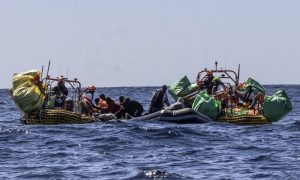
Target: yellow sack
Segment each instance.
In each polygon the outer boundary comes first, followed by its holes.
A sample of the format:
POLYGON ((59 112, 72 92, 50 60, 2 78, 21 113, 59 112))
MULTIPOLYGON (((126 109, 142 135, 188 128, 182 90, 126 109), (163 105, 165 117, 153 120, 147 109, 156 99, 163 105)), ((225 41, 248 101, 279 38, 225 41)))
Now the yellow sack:
POLYGON ((13 80, 13 88, 11 89, 11 93, 16 104, 24 113, 28 113, 33 112, 40 110, 44 102, 45 97, 43 93, 40 90, 37 85, 34 84, 33 80, 40 74, 38 70, 34 70, 23 73, 15 74, 14 73, 13 80))
POLYGON ((40 72, 37 70, 30 70, 30 71, 19 73, 14 74, 13 77, 13 88, 11 89, 15 90, 20 86, 25 83, 31 81, 32 81, 38 76, 40 76, 40 72))

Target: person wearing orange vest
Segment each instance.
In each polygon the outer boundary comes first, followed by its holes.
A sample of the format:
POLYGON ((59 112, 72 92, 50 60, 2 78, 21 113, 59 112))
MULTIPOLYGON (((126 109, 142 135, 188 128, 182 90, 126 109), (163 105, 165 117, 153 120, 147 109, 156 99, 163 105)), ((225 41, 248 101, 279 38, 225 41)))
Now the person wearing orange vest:
POLYGON ((96 109, 100 110, 100 112, 101 114, 106 113, 108 113, 108 105, 105 99, 106 99, 105 95, 104 94, 100 94, 99 98, 96 98, 95 101, 96 107, 96 109), (97 99, 97 102, 96 101, 96 100, 97 99))
POLYGON ((106 98, 104 94, 100 94, 99 98, 100 98, 98 105, 100 107, 104 109, 107 109, 108 107, 108 105, 105 99, 106 99, 106 98))

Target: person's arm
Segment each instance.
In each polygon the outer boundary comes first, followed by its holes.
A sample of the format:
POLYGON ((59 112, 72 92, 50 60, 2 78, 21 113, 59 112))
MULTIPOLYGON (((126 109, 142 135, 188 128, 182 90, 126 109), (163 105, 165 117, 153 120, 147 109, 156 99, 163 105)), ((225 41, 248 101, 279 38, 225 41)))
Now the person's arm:
POLYGON ((255 98, 252 100, 250 107, 249 105, 249 109, 254 109, 257 102, 255 98))
POLYGON ((53 93, 56 95, 59 94, 58 86, 55 86, 53 89, 53 93))
POLYGON ((151 111, 155 102, 157 98, 158 92, 156 91, 153 95, 151 99, 151 101, 149 107, 149 111, 151 111))
POLYGON ((168 106, 170 106, 170 103, 168 99, 167 92, 166 92, 164 96, 165 96, 164 101, 164 103, 168 106))
POLYGON ((67 90, 66 86, 64 86, 65 90, 64 95, 67 96, 68 96, 68 88, 67 90))

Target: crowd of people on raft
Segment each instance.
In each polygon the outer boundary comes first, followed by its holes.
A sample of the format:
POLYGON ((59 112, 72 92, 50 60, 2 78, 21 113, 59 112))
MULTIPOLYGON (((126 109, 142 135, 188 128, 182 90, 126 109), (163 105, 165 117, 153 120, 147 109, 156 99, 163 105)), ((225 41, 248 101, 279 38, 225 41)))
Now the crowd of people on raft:
MULTIPOLYGON (((144 113, 144 109, 141 103, 128 97, 120 96, 118 102, 110 97, 106 97, 105 94, 101 94, 95 97, 96 86, 90 84, 83 92, 81 96, 82 114, 89 116, 96 116, 103 120, 114 119, 129 119, 140 116, 143 114, 150 114, 164 109, 166 104, 168 110, 175 110, 182 109, 189 106, 185 102, 186 98, 192 98, 190 97, 179 97, 175 103, 170 104, 167 94, 167 86, 165 85, 155 91, 151 99, 148 113, 144 113)), ((264 101, 264 95, 261 91, 254 95, 253 86, 247 86, 246 90, 242 92, 239 87, 234 87, 226 85, 218 78, 213 76, 213 71, 207 71, 207 74, 203 80, 198 82, 199 91, 206 90, 208 94, 221 101, 222 108, 222 112, 226 114, 226 110, 229 106, 234 109, 233 105, 237 105, 246 106, 250 109, 258 110, 255 114, 259 113, 259 105, 264 101)), ((68 109, 72 110, 73 109, 72 105, 68 104, 66 100, 69 91, 65 85, 64 77, 60 77, 57 84, 52 91, 56 98, 54 105, 57 108, 68 109)))
POLYGON ((229 84, 227 85, 223 82, 218 77, 214 77, 212 69, 211 71, 207 71, 207 73, 205 77, 202 81, 197 82, 200 90, 202 90, 206 89, 208 94, 212 96, 221 101, 221 103, 223 114, 229 106, 231 109, 239 107, 245 107, 249 109, 253 114, 251 115, 257 115, 261 113, 260 110, 262 102, 263 104, 265 94, 264 93, 259 91, 259 92, 255 94, 254 89, 255 88, 251 85, 246 86, 242 92, 241 89, 245 85, 242 83, 238 85, 240 86, 234 87, 229 84))
MULTIPOLYGON (((87 116, 94 116, 98 117, 103 120, 114 119, 129 119, 140 116, 143 114, 151 113, 159 111, 163 109, 165 105, 172 107, 169 102, 167 95, 167 86, 163 85, 160 89, 156 90, 151 99, 151 102, 149 108, 149 112, 145 113, 144 112, 144 109, 142 104, 136 100, 132 99, 128 97, 120 96, 119 101, 115 101, 112 97, 106 97, 105 94, 100 94, 99 96, 95 96, 96 88, 94 85, 89 85, 83 92, 81 96, 82 114, 85 114, 87 116)), ((56 86, 53 89, 51 93, 55 95, 56 99, 54 104, 55 108, 71 110, 74 108, 68 105, 66 99, 68 95, 68 90, 65 84, 64 77, 60 77, 56 86)))

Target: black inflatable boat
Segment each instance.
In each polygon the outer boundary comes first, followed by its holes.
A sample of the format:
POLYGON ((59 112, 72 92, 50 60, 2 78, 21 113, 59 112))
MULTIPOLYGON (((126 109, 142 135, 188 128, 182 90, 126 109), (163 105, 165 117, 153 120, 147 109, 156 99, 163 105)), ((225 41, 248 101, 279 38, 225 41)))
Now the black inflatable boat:
POLYGON ((190 108, 183 108, 185 109, 175 110, 169 110, 165 109, 161 111, 150 114, 137 118, 135 119, 140 120, 153 120, 169 122, 181 124, 196 123, 206 123, 211 122, 211 119, 205 115, 202 114, 197 112, 190 108))

